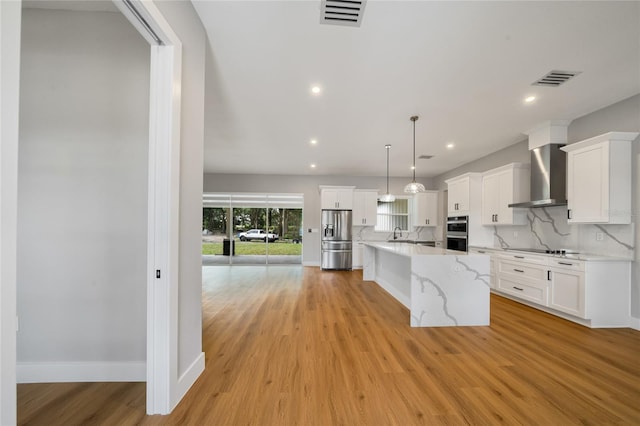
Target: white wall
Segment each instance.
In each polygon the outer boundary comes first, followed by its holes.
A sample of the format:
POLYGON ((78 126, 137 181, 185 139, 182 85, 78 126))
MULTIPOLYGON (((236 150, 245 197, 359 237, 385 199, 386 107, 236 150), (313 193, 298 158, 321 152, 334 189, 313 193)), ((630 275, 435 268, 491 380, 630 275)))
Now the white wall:
POLYGON ((23 13, 18 203, 18 313, 20 320, 18 339, 18 381, 146 380, 146 264, 149 79, 149 46, 121 14, 106 12, 74 12, 58 10, 25 9, 23 13))
POLYGON ((0 2, 0 178, 0 425, 16 425, 16 320, 16 251, 18 150, 18 124, 21 6, 21 1, 0 2))
MULTIPOLYGON (((300 193, 304 194, 303 223, 304 230, 303 243, 303 264, 308 265, 320 265, 320 240, 319 233, 308 233, 309 228, 320 229, 320 202, 319 185, 334 185, 355 186, 362 189, 378 189, 380 194, 384 194, 386 190, 386 177, 325 176, 309 175, 251 175, 229 174, 204 174, 204 192, 232 192, 240 193, 247 192, 270 193, 300 193)), ((390 178, 390 192, 399 195, 403 194, 403 188, 412 178, 390 178)), ((432 184, 429 179, 417 179, 430 189, 432 184)))
POLYGON ((201 303, 202 280, 201 259, 202 192, 203 178, 204 109, 205 89, 205 55, 212 55, 206 49, 206 33, 190 1, 155 1, 155 4, 182 42, 182 53, 183 57, 181 94, 182 98, 181 112, 180 189, 179 297, 178 318, 178 371, 179 385, 184 387, 179 393, 185 392, 197 377, 188 376, 197 370, 195 363, 202 361, 202 326, 201 303))

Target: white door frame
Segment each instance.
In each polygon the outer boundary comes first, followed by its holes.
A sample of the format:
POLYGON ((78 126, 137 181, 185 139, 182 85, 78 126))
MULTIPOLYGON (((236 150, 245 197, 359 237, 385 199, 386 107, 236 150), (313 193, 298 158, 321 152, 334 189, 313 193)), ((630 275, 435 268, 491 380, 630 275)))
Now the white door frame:
POLYGON ((16 405, 16 329, 17 325, 16 312, 17 239, 17 183, 18 161, 19 103, 20 47, 21 21, 21 0, 0 1, 0 189, 0 425, 8 425, 17 424, 16 405))
MULTIPOLYGON (((169 414, 182 396, 177 390, 178 340, 178 298, 179 176, 182 46, 180 40, 152 1, 130 0, 162 42, 159 46, 122 0, 113 0, 116 5, 151 45, 149 165, 148 195, 147 316, 147 414, 169 414), (160 278, 156 278, 156 271, 160 271, 160 278)), ((22 0, 0 1, 0 87, 2 95, 0 107, 0 304, 0 425, 16 424, 16 341, 17 195, 20 38, 22 0)))
POLYGON ((178 323, 179 235, 180 135, 182 60, 182 45, 180 40, 152 1, 130 0, 112 0, 122 13, 151 45, 150 84, 148 215, 147 272, 147 414, 169 414, 183 396, 177 391, 178 377, 178 323))

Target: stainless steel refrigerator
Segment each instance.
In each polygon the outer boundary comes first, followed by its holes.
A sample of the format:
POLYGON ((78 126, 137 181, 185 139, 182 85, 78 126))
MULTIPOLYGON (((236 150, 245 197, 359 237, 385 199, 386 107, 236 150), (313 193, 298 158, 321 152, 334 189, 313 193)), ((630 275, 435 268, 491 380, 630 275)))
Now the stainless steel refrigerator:
POLYGON ((352 210, 322 210, 321 241, 321 269, 326 270, 352 270, 352 210))

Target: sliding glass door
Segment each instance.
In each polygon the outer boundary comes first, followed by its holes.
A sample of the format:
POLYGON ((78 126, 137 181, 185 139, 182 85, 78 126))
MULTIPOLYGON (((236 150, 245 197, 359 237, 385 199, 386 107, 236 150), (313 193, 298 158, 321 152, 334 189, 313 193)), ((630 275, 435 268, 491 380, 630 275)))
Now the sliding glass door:
POLYGON ((230 264, 302 264, 302 216, 303 196, 299 194, 216 194, 210 193, 203 196, 203 265, 230 264))

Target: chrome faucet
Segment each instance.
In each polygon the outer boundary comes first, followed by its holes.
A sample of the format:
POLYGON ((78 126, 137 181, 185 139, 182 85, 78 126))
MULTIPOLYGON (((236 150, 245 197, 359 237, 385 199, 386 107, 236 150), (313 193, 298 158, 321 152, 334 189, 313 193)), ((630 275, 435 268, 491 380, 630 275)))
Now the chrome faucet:
POLYGON ((400 227, 395 227, 393 233, 393 239, 396 240, 398 239, 398 236, 396 234, 396 230, 400 231, 400 233, 399 237, 402 237, 402 232, 400 227))

